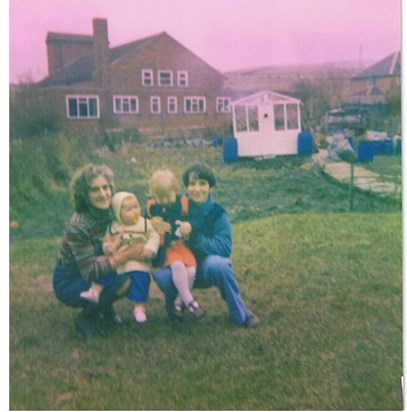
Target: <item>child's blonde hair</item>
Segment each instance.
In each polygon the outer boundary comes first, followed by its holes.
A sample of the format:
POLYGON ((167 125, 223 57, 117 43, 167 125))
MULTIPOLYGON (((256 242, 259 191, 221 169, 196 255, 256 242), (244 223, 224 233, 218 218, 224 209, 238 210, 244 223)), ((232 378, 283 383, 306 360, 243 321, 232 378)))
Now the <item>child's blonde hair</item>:
POLYGON ((174 191, 177 195, 181 190, 180 185, 175 175, 171 170, 167 169, 161 169, 155 171, 152 175, 149 182, 149 194, 154 197, 161 198, 168 195, 169 192, 174 191))

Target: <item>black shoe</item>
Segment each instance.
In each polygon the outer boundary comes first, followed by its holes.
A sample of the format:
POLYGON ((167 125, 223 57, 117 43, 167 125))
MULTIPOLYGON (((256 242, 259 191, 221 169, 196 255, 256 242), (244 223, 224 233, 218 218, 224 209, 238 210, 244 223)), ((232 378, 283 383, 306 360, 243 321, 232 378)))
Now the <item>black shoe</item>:
POLYGON ((252 312, 248 310, 247 309, 246 314, 245 326, 249 328, 253 328, 258 326, 261 322, 259 318, 252 312))
POLYGON ((106 304, 104 305, 99 305, 100 307, 100 313, 102 318, 103 324, 107 326, 108 327, 114 327, 119 326, 123 324, 123 322, 121 318, 116 312, 112 304, 106 304))
POLYGON ((92 336, 97 335, 104 337, 108 336, 107 335, 103 328, 99 325, 98 321, 98 317, 94 316, 94 314, 87 309, 84 309, 75 319, 75 325, 79 332, 81 333, 83 337, 88 338, 92 336))

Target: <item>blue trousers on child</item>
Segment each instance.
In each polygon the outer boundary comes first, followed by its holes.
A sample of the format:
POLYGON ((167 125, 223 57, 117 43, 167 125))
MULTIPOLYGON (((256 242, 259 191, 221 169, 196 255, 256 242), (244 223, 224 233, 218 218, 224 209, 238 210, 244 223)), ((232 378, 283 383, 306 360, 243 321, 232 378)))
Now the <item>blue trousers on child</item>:
POLYGON ((147 302, 150 283, 151 281, 149 273, 144 271, 139 271, 134 271, 126 273, 129 275, 131 280, 131 283, 128 295, 129 300, 136 302, 143 303, 147 302))

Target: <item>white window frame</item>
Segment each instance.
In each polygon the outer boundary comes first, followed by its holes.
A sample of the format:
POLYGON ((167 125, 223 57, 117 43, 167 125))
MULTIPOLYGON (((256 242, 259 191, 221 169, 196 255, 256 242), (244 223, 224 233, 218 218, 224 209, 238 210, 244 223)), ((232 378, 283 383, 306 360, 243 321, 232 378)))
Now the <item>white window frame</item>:
POLYGON ((177 74, 177 85, 180 87, 188 87, 189 83, 188 78, 188 72, 186 71, 178 71, 177 74))
POLYGON ((150 99, 150 110, 151 114, 160 114, 161 112, 161 100, 160 96, 151 96, 150 99), (155 105, 157 105, 157 110, 154 109, 155 105))
MULTIPOLYGON (((172 87, 173 85, 173 72, 170 70, 158 70, 158 85, 161 87, 172 87), (163 80, 161 76, 165 74, 168 75, 169 75, 169 84, 166 84, 161 81, 163 80)), ((167 78, 166 79, 167 81, 167 78)))
POLYGON ((113 112, 116 114, 138 114, 139 112, 139 101, 137 96, 133 95, 114 95, 113 98, 113 112), (116 100, 120 100, 120 109, 117 109, 116 104, 116 100), (135 101, 135 109, 134 111, 131 107, 131 101, 135 101), (128 105, 128 110, 124 108, 128 105))
POLYGON ((206 98, 202 96, 186 96, 188 97, 184 97, 184 113, 193 114, 197 114, 206 113, 206 98), (204 103, 203 104, 203 110, 199 110, 200 102, 204 103), (190 103, 190 107, 188 110, 188 100, 190 103), (195 110, 196 106, 199 109, 195 110))
POLYGON ((167 101, 167 112, 170 114, 177 114, 178 112, 178 100, 176 96, 168 96, 167 101), (171 108, 173 105, 174 109, 172 110, 171 108))
POLYGON ((154 86, 154 81, 153 70, 151 69, 142 69, 142 85, 145 87, 149 87, 154 86))
POLYGON ((100 119, 100 103, 98 95, 66 95, 66 114, 68 119, 100 119), (72 115, 70 111, 70 100, 74 100, 72 99, 76 100, 76 107, 77 115, 72 115), (91 111, 91 107, 89 103, 94 100, 96 104, 96 114, 93 115, 89 114, 91 111), (82 107, 86 107, 87 114, 85 115, 80 113, 82 107))
POLYGON ((219 113, 230 113, 231 111, 231 99, 227 97, 217 97, 216 102, 216 112, 219 113))

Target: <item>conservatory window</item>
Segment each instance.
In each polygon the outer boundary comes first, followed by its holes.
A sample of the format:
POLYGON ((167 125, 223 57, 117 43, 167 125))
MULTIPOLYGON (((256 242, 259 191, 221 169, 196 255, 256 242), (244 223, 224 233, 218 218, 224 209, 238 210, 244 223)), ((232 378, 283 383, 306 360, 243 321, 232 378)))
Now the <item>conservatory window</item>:
POLYGON ((239 132, 247 131, 247 125, 246 110, 246 106, 235 106, 235 112, 236 130, 239 132))
POLYGON ((67 117, 74 119, 90 119, 99 118, 99 96, 84 96, 80 95, 76 96, 70 95, 66 97, 67 111, 67 117))
POLYGON ((282 104, 278 104, 274 105, 274 114, 275 130, 277 131, 281 130, 285 130, 285 124, 284 105, 282 104))
POLYGON ((298 108, 297 104, 287 104, 286 108, 287 112, 287 129, 297 129, 299 128, 298 119, 298 108))
POLYGON ((258 111, 257 106, 248 106, 248 117, 249 131, 259 131, 258 111))

